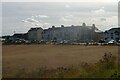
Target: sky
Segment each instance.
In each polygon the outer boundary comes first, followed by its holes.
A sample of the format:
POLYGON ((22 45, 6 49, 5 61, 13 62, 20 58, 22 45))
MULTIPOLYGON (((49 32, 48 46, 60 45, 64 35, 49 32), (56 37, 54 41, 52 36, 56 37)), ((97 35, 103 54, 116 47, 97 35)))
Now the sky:
POLYGON ((77 25, 82 25, 83 22, 90 26, 90 25, 95 24, 97 28, 103 31, 107 30, 113 27, 117 27, 118 23, 118 2, 115 0, 116 1, 109 0, 111 1, 106 0, 106 3, 105 1, 99 2, 95 2, 95 0, 93 0, 90 2, 74 2, 71 0, 70 0, 71 2, 50 2, 34 2, 38 0, 36 0, 33 2, 15 2, 12 0, 13 2, 7 2, 7 0, 2 0, 2 15, 0 19, 2 18, 2 35, 11 35, 14 33, 25 33, 32 27, 41 27, 44 29, 46 29, 52 26, 53 25, 57 27, 59 27, 62 25, 66 26, 77 25))

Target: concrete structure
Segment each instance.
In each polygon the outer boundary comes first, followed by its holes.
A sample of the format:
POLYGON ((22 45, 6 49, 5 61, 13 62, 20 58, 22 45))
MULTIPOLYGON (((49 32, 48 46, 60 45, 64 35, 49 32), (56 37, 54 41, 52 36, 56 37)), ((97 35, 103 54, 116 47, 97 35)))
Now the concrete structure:
POLYGON ((36 27, 38 28, 31 28, 28 32, 28 40, 32 42, 38 42, 42 39, 42 35, 43 29, 40 27, 36 27))
POLYGON ((82 26, 77 26, 71 25, 73 26, 68 26, 64 27, 64 25, 61 25, 61 27, 57 27, 53 26, 51 27, 53 28, 45 29, 42 34, 42 39, 46 41, 48 41, 55 40, 59 42, 60 41, 66 40, 71 41, 86 42, 92 42, 90 41, 94 42, 98 42, 98 39, 101 39, 97 37, 102 34, 99 33, 101 33, 95 26, 95 24, 94 24, 91 26, 86 26, 85 22, 84 24, 83 22, 82 26))
POLYGON ((118 42, 120 39, 120 27, 116 28, 113 28, 104 32, 104 38, 106 42, 111 41, 109 40, 114 40, 118 42))

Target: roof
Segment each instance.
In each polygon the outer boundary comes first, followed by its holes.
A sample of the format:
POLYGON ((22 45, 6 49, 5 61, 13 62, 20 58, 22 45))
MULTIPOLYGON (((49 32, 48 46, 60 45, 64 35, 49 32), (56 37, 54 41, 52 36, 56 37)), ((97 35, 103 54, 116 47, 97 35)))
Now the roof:
MULTIPOLYGON (((54 30, 66 29, 73 28, 71 29, 75 28, 77 29, 84 26, 80 26, 78 25, 76 26, 72 25, 72 26, 60 27, 49 28, 44 30, 44 32, 54 30)), ((103 32, 101 31, 96 27, 92 26, 86 26, 84 27, 90 29, 94 28, 95 30, 95 32, 103 32)))
POLYGON ((108 30, 105 31, 106 34, 108 31, 116 31, 120 32, 120 27, 116 28, 112 28, 108 30))
MULTIPOLYGON (((56 29, 67 28, 73 28, 78 27, 82 27, 84 26, 76 26, 72 25, 72 26, 60 27, 48 28, 49 29, 56 29)), ((94 27, 92 26, 85 26, 85 27, 90 28, 94 27)), ((95 28, 97 29, 96 26, 95 28)))
POLYGON ((27 33, 16 33, 11 37, 15 36, 13 37, 23 36, 27 36, 29 34, 27 33))
POLYGON ((115 30, 120 32, 120 27, 116 28, 112 28, 109 30, 107 31, 110 31, 115 30))
POLYGON ((17 36, 27 34, 25 33, 16 33, 12 36, 17 36))
POLYGON ((43 28, 39 27, 35 27, 37 28, 32 28, 27 32, 32 31, 36 31, 43 28))

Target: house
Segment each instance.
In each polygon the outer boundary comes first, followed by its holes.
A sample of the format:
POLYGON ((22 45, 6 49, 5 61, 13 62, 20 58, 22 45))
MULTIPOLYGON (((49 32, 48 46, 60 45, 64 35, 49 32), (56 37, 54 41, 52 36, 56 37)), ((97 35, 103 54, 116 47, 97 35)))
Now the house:
POLYGON ((41 27, 37 27, 35 28, 31 28, 28 32, 28 40, 32 42, 38 42, 42 39, 42 35, 43 29, 41 27))
POLYGON ((12 36, 15 40, 17 38, 21 39, 28 40, 28 33, 16 33, 12 36))
POLYGON ((111 28, 110 30, 106 30, 104 33, 104 38, 106 42, 110 41, 111 40, 115 40, 117 43, 120 39, 120 27, 116 28, 111 28))
POLYGON ((61 27, 57 27, 53 26, 51 27, 53 28, 45 29, 42 34, 42 39, 46 41, 48 41, 55 40, 59 42, 64 40, 71 41, 84 42, 88 42, 95 41, 93 42, 99 41, 97 40, 101 38, 98 38, 101 31, 96 28, 94 23, 92 26, 86 26, 85 22, 84 24, 83 22, 82 26, 77 26, 71 25, 73 26, 68 26, 64 27, 64 25, 61 25, 61 27))
POLYGON ((98 29, 95 25, 95 24, 90 25, 92 26, 87 26, 84 22, 80 27, 80 25, 76 26, 72 25, 71 26, 67 26, 61 25, 61 27, 52 26, 52 28, 44 29, 44 30, 40 27, 31 28, 27 33, 16 33, 12 36, 10 36, 6 37, 7 41, 15 41, 16 39, 20 39, 25 40, 31 42, 39 42, 43 41, 47 42, 45 41, 52 42, 50 41, 61 42, 65 41, 70 42, 78 42, 82 43, 91 42, 99 42, 99 40, 103 39, 104 33, 98 29))

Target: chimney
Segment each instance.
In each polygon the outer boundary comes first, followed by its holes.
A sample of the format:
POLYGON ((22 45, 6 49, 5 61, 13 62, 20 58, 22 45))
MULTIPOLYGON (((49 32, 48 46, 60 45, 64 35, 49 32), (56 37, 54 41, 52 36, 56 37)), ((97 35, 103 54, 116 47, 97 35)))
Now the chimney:
POLYGON ((73 27, 74 27, 74 25, 70 25, 73 27))
POLYGON ((82 26, 86 26, 85 22, 84 24, 83 22, 82 26))
POLYGON ((52 26, 52 28, 55 28, 55 26, 52 26))
POLYGON ((64 27, 64 25, 61 25, 61 27, 64 27))
POLYGON ((93 27, 95 27, 95 24, 92 24, 93 27))

